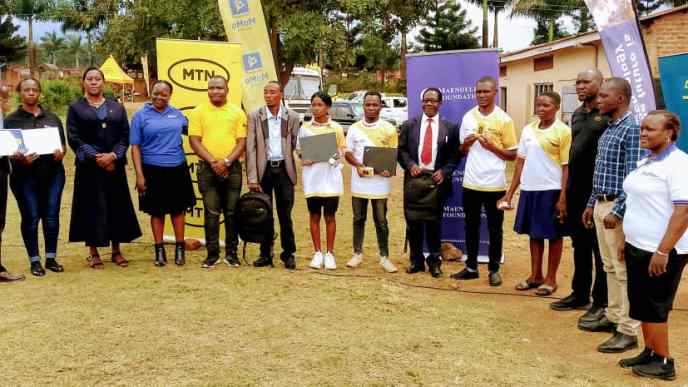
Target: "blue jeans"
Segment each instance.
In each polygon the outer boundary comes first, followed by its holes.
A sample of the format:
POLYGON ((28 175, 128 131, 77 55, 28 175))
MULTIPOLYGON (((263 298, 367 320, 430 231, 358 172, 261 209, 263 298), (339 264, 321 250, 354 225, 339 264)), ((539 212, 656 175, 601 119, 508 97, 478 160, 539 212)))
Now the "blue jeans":
POLYGON ((65 182, 65 171, 61 169, 49 176, 39 176, 32 174, 11 177, 10 186, 15 197, 21 214, 21 231, 26 250, 31 262, 41 261, 38 243, 38 224, 41 220, 45 240, 46 258, 55 258, 57 251, 57 243, 59 231, 59 219, 61 198, 65 182))

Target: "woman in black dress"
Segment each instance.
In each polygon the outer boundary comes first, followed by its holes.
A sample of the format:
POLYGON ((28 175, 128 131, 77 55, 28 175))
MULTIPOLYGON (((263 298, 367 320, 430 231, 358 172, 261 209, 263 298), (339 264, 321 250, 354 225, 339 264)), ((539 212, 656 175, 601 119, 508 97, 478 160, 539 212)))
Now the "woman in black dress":
POLYGON ((96 248, 108 246, 112 242, 112 250, 111 261, 124 268, 129 263, 120 252, 120 243, 130 242, 141 236, 141 232, 131 199, 125 171, 126 153, 129 143, 129 125, 125 108, 113 99, 106 99, 102 93, 105 80, 103 73, 98 68, 90 68, 85 71, 82 81, 85 96, 70 105, 67 118, 68 140, 70 146, 76 154, 76 167, 69 238, 69 242, 84 242, 90 248, 88 260, 92 268, 103 269, 103 263, 96 248))

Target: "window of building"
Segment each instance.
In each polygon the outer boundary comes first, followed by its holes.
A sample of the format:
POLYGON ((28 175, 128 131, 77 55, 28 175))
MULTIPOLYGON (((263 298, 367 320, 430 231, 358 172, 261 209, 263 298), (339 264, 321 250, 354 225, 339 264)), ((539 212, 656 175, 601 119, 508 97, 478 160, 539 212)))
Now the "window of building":
POLYGON ((553 84, 551 83, 536 83, 534 86, 535 90, 533 102, 533 111, 535 114, 535 102, 538 96, 542 95, 544 93, 553 91, 553 84))
POLYGON ((548 55, 546 56, 539 57, 533 59, 534 69, 534 71, 539 71, 553 69, 554 67, 553 55, 548 55))
POLYGON ((501 77, 506 77, 507 75, 507 67, 506 65, 502 65, 500 66, 499 75, 501 77))
POLYGON ((507 88, 505 87, 500 87, 499 104, 500 108, 506 112, 507 110, 507 88))

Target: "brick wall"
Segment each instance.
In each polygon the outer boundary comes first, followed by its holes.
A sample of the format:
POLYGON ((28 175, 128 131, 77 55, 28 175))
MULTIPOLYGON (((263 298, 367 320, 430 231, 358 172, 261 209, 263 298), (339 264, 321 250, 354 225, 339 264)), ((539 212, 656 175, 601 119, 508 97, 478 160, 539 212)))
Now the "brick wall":
POLYGON ((641 22, 643 35, 645 42, 652 70, 654 76, 658 77, 658 58, 661 56, 684 53, 688 53, 688 9, 679 11, 641 22))

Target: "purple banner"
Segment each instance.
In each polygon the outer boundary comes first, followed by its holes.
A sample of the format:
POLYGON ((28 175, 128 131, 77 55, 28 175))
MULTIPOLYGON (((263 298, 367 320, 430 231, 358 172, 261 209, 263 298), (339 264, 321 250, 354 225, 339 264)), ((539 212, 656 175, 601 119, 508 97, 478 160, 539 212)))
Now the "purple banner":
POLYGON ((639 123, 646 114, 656 108, 656 103, 652 76, 633 7, 630 0, 622 0, 613 2, 597 0, 585 0, 597 24, 611 72, 616 77, 624 78, 630 82, 633 91, 631 106, 635 119, 639 123))
MULTIPOLYGON (((475 84, 482 76, 491 76, 499 80, 499 64, 498 51, 494 49, 480 49, 443 52, 407 55, 407 92, 409 107, 409 118, 416 117, 422 114, 421 97, 424 90, 430 87, 438 87, 443 92, 443 101, 440 111, 440 118, 460 124, 464 114, 476 105, 475 94, 475 84)), ((452 194, 445 204, 442 241, 451 242, 465 253, 464 214, 462 206, 462 191, 464 160, 452 177, 452 194)), ((489 240, 485 214, 483 212, 483 221, 481 227, 480 262, 486 261, 489 244, 489 240)))

